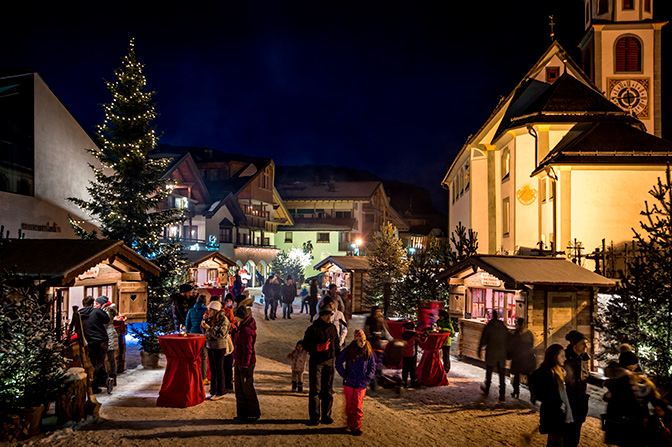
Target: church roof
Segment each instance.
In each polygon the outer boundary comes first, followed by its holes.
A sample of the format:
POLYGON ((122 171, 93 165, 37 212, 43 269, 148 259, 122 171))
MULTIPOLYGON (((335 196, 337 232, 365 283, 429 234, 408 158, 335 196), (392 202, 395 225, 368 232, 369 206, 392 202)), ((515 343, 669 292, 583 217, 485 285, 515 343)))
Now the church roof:
POLYGON ((569 74, 564 74, 552 84, 546 84, 546 89, 524 110, 518 115, 511 118, 509 122, 502 122, 500 129, 520 126, 527 123, 552 122, 608 122, 619 121, 633 124, 640 122, 607 99, 600 93, 569 74))
POLYGON ((547 166, 553 165, 594 164, 655 165, 660 165, 672 161, 672 142, 663 139, 649 134, 642 130, 624 123, 580 123, 573 127, 548 155, 541 162, 532 175, 539 173, 547 166))

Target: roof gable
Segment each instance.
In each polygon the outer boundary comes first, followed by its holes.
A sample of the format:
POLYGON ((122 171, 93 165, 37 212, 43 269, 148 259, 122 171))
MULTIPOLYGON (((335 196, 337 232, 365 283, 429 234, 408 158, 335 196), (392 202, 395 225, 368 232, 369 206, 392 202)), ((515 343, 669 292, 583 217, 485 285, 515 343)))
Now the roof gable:
POLYGON ((663 165, 668 162, 672 162, 672 142, 663 139, 652 135, 640 129, 624 123, 592 123, 588 124, 576 124, 556 146, 541 162, 532 175, 541 172, 546 166, 560 164, 624 164, 663 165))

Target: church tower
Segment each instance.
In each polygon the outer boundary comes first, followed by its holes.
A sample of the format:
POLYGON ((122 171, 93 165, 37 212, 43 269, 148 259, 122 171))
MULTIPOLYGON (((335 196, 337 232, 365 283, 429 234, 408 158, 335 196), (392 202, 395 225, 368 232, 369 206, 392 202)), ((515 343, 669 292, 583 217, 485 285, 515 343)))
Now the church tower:
POLYGON ((631 113, 644 123, 648 132, 657 136, 662 136, 661 119, 661 30, 668 22, 653 20, 653 0, 584 0, 584 13, 585 33, 580 45, 583 69, 601 91, 613 102, 625 110, 631 113))

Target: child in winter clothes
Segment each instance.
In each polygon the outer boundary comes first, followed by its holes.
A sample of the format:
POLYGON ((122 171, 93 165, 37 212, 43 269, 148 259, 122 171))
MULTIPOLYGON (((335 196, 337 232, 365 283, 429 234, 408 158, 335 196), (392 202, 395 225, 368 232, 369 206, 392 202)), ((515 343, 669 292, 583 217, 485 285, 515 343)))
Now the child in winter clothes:
POLYGON ((347 422, 352 434, 356 436, 361 435, 361 423, 363 415, 363 401, 366 391, 367 386, 374 377, 376 364, 374 357, 371 352, 371 346, 367 340, 365 334, 361 329, 356 329, 354 335, 354 339, 347 348, 338 355, 335 366, 338 372, 343 378, 344 392, 346 403, 345 407, 347 422))
POLYGON ((299 340, 297 343, 295 349, 287 357, 291 360, 292 376, 292 392, 297 391, 298 386, 298 392, 303 392, 303 382, 302 380, 305 367, 308 356, 308 352, 303 349, 303 340, 299 340))
POLYGON ((406 387, 409 374, 411 379, 411 387, 418 387, 416 370, 417 360, 417 347, 418 341, 424 341, 426 337, 415 331, 415 326, 413 322, 407 322, 402 325, 403 330, 402 334, 402 338, 406 343, 403 353, 402 376, 402 382, 406 387))

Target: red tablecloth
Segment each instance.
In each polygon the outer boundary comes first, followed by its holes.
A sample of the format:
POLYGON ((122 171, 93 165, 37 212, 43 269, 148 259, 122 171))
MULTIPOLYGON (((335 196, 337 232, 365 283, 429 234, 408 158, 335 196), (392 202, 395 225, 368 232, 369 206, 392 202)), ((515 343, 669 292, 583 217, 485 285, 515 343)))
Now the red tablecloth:
POLYGON ((449 385, 441 359, 441 347, 444 345, 450 334, 448 333, 429 333, 426 341, 419 344, 423 350, 423 354, 417 370, 418 381, 422 384, 428 386, 440 386, 449 385))
POLYGON ((201 404, 205 399, 205 394, 202 382, 200 352, 205 343, 205 336, 200 334, 189 334, 185 337, 177 334, 159 336, 159 343, 167 359, 167 363, 160 392, 157 401, 157 406, 174 407, 182 408, 201 404))
POLYGON ((387 327, 388 331, 393 338, 397 340, 401 340, 401 338, 403 331, 402 325, 407 321, 402 321, 386 320, 385 323, 387 327))

